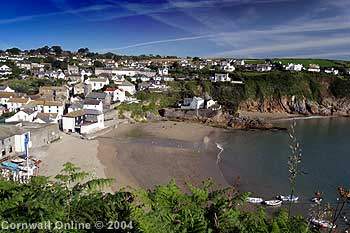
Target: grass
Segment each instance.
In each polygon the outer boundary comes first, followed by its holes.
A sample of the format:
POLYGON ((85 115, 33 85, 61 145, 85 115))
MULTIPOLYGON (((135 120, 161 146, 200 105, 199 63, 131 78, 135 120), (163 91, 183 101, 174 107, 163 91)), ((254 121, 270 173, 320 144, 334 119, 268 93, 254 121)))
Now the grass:
POLYGON ((251 59, 247 60, 244 60, 245 64, 265 64, 265 60, 255 59, 251 59))
POLYGON ((307 67, 311 64, 316 64, 320 66, 321 67, 338 67, 343 66, 343 63, 345 62, 332 60, 322 59, 295 59, 291 58, 289 59, 275 59, 274 61, 276 62, 281 61, 283 65, 287 65, 288 63, 301 64, 305 67, 307 67))

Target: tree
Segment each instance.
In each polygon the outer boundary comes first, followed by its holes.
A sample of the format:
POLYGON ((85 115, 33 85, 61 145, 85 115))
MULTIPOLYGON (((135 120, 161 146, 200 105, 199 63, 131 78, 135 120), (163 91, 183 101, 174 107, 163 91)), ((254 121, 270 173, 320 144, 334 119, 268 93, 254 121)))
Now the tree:
POLYGON ((94 62, 94 66, 97 67, 105 67, 105 65, 101 62, 97 60, 95 61, 94 62))
POLYGON ((62 46, 52 46, 51 49, 56 55, 61 55, 63 51, 64 50, 60 47, 62 46))
POLYGON ((85 54, 89 53, 89 48, 80 48, 80 50, 79 48, 77 52, 80 54, 85 54))
POLYGON ((21 52, 22 51, 18 48, 14 47, 14 48, 7 49, 6 52, 8 52, 10 54, 15 55, 19 55, 21 52))

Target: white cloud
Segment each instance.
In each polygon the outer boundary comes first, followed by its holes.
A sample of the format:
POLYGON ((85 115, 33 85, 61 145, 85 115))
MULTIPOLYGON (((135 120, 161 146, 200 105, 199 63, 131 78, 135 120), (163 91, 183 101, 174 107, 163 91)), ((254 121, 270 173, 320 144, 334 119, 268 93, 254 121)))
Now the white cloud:
POLYGON ((26 21, 28 21, 40 18, 56 16, 70 14, 75 14, 82 13, 99 11, 109 9, 113 6, 109 5, 104 4, 106 5, 93 5, 76 9, 69 9, 62 11, 51 12, 42 14, 28 15, 24 16, 20 16, 12 18, 4 19, 0 19, 0 24, 8 24, 26 21))
POLYGON ((276 44, 269 44, 261 46, 254 46, 247 48, 231 50, 222 52, 212 55, 213 57, 220 56, 248 56, 246 55, 255 56, 260 56, 268 53, 281 52, 286 52, 312 48, 333 47, 344 45, 350 45, 349 37, 342 37, 338 38, 323 38, 311 40, 303 41, 296 41, 288 43, 276 44))

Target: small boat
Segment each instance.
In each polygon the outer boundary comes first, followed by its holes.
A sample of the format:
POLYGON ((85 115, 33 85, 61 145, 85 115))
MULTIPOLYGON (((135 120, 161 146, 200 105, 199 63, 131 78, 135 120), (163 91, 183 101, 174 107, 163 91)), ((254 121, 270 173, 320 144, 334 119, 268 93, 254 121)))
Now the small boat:
POLYGON ((257 204, 259 204, 265 201, 261 198, 248 197, 247 200, 248 203, 257 204))
POLYGON ((299 197, 293 195, 291 196, 292 195, 286 196, 281 195, 277 196, 277 199, 284 201, 293 202, 297 202, 299 199, 299 197))
POLYGON ((267 200, 269 201, 264 201, 265 204, 269 206, 278 206, 282 204, 282 200, 267 200))
POLYGON ((19 158, 14 158, 16 159, 12 159, 11 162, 16 163, 22 163, 26 161, 25 159, 19 158))
POLYGON ((323 228, 334 229, 336 228, 336 225, 334 225, 330 222, 326 220, 322 220, 313 218, 312 220, 311 218, 311 223, 316 226, 323 228))
POLYGON ((323 199, 319 197, 315 197, 311 199, 311 201, 317 204, 320 204, 321 203, 323 199))

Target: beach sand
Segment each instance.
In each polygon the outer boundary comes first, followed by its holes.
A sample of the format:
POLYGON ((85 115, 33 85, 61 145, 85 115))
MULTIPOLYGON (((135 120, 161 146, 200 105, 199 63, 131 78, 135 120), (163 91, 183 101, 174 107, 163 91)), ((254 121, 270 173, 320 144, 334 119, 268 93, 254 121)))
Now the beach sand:
POLYGON ((91 173, 93 177, 100 178, 105 178, 104 167, 101 162, 97 158, 98 140, 92 140, 90 141, 81 139, 62 133, 62 139, 49 145, 33 150, 31 150, 31 154, 35 157, 42 160, 39 171, 39 175, 50 176, 54 176, 58 174, 62 169, 65 163, 70 162, 78 166, 83 170, 91 173))
POLYGON ((185 123, 181 122, 160 122, 156 123, 122 124, 118 128, 99 138, 98 157, 101 162, 105 167, 105 173, 107 177, 115 178, 116 182, 113 188, 114 191, 126 187, 136 188, 140 187, 145 188, 152 188, 160 184, 165 184, 174 179, 179 186, 186 190, 186 182, 197 185, 208 178, 212 178, 216 184, 223 186, 227 185, 216 164, 216 156, 218 153, 215 143, 215 138, 219 135, 222 130, 198 124, 185 123))
POLYGON ((198 124, 179 122, 159 122, 153 123, 121 124, 115 129, 93 140, 85 140, 62 133, 62 139, 49 145, 31 151, 31 154, 42 161, 38 175, 55 176, 60 172, 65 162, 70 162, 78 166, 83 170, 92 173, 95 178, 114 178, 115 182, 111 190, 115 191, 124 188, 153 188, 157 185, 166 184, 174 178, 179 186, 185 190, 187 189, 186 181, 197 186, 209 177, 213 179, 216 185, 223 186, 227 184, 216 163, 217 155, 219 151, 215 143, 216 138, 220 135, 223 129, 214 128, 198 124))

